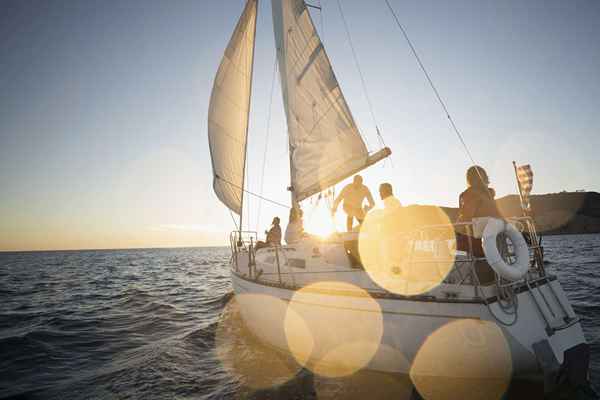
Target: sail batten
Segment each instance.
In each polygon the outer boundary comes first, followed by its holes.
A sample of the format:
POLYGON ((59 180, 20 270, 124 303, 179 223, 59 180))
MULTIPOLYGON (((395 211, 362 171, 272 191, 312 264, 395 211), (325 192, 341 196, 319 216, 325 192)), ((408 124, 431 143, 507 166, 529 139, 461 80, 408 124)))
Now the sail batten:
MULTIPOLYGON (((294 201, 298 202, 322 190, 371 165, 372 160, 344 97, 322 42, 319 37, 304 0, 272 0, 274 30, 289 137, 291 186, 294 201)), ((390 155, 388 149, 382 154, 390 155)))
POLYGON ((208 119, 208 134, 213 173, 213 188, 217 196, 227 207, 241 216, 243 199, 248 127, 252 80, 252 73, 256 30, 257 0, 248 0, 225 51, 214 81, 210 101, 208 119))

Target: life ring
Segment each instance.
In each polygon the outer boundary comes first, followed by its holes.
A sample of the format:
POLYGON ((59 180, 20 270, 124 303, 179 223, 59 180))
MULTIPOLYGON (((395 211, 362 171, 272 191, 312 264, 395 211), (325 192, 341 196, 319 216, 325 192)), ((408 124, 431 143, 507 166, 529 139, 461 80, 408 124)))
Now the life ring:
POLYGON ((522 234, 511 224, 499 219, 490 218, 483 232, 482 239, 482 245, 487 261, 497 274, 506 279, 513 281, 523 278, 529 269, 529 248, 522 234), (505 262, 500 253, 497 244, 497 235, 503 232, 511 241, 513 245, 516 261, 511 264, 505 262))

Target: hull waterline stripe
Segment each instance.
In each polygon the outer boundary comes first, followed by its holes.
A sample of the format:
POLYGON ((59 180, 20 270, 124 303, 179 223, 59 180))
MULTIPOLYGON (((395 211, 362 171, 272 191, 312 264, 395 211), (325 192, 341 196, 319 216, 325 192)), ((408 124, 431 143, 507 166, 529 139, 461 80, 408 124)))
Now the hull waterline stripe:
MULTIPOLYGON (((316 303, 301 301, 295 299, 293 300, 278 297, 281 301, 291 302, 319 307, 354 311, 361 312, 376 313, 387 314, 402 315, 420 317, 433 317, 437 318, 460 319, 472 319, 479 320, 482 319, 478 316, 460 316, 454 315, 434 314, 412 313, 398 312, 394 311, 376 310, 363 309, 328 305, 316 303)), ((238 286, 243 289, 248 293, 254 293, 249 289, 238 282, 238 286)), ((244 294, 243 292, 238 294, 244 294)), ((364 295, 359 297, 365 297, 364 295)))

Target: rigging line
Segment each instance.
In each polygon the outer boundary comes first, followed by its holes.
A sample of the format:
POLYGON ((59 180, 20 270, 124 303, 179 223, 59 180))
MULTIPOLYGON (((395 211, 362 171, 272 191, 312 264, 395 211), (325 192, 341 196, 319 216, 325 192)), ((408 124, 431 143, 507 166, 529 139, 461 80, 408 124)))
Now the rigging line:
POLYGON ((228 210, 234 224, 235 230, 238 231, 240 230, 233 214, 231 210, 231 209, 228 208, 228 210))
POLYGON ((337 1, 338 6, 348 40, 350 46, 354 61, 360 77, 362 86, 372 119, 375 126, 378 139, 380 145, 385 147, 385 142, 380 132, 379 126, 374 112, 374 108, 370 97, 368 91, 366 83, 358 58, 355 48, 353 44, 348 23, 347 22, 340 0, 337 1))
POLYGON ((319 12, 320 22, 321 32, 320 37, 322 42, 325 38, 324 27, 323 8, 321 0, 319 0, 319 12))
POLYGON ((256 197, 260 199, 278 206, 288 209, 292 208, 291 207, 287 205, 283 204, 271 199, 265 197, 258 194, 242 188, 239 186, 217 175, 215 175, 216 179, 218 179, 234 187, 235 188, 239 189, 246 193, 256 197))
POLYGON ((450 114, 445 103, 441 97, 429 74, 421 60, 406 31, 400 22, 394 10, 388 0, 385 0, 385 2, 408 44, 420 67, 427 79, 438 101, 442 107, 455 133, 459 139, 467 155, 473 164, 477 164, 474 159, 468 147, 450 114))
MULTIPOLYGON (((270 131, 272 107, 274 91, 278 60, 277 59, 277 55, 275 55, 275 59, 273 69, 269 104, 267 116, 267 124, 266 131, 265 144, 263 158, 262 171, 261 176, 260 191, 261 197, 264 192, 264 180, 268 146, 270 131)), ((262 199, 260 199, 258 205, 257 216, 256 229, 258 232, 258 226, 260 222, 260 218, 262 203, 262 199)))

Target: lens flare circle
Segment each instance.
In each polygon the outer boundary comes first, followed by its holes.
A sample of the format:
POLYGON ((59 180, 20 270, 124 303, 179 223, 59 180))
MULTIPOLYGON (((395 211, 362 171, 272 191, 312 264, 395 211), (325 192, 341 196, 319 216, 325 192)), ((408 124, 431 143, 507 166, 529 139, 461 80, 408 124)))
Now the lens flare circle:
POLYGON ((454 250, 455 233, 449 217, 441 208, 433 206, 409 206, 391 212, 384 210, 376 210, 368 214, 363 223, 359 235, 359 251, 362 263, 366 271, 373 281, 383 288, 394 293, 407 296, 423 294, 433 289, 442 283, 454 266, 456 254, 454 250))
POLYGON ((500 399, 507 390, 512 374, 512 361, 510 348, 501 329, 493 322, 470 319, 463 319, 445 324, 429 336, 418 351, 410 370, 410 378, 421 396, 428 400, 465 399, 469 400, 500 399))
POLYGON ((290 301, 285 321, 285 329, 289 351, 299 363, 317 374, 328 377, 340 377, 352 374, 367 365, 379 348, 383 331, 383 319, 380 306, 366 291, 352 284, 339 282, 319 282, 304 287, 296 292, 290 301), (297 321, 304 321, 300 326, 297 321))

